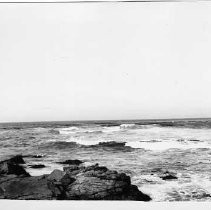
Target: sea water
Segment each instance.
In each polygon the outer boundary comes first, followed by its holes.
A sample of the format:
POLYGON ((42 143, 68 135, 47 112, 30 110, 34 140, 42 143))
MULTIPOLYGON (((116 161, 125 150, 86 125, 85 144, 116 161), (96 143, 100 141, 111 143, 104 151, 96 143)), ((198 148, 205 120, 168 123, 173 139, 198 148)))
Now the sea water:
POLYGON ((135 120, 113 121, 94 121, 72 122, 47 122, 25 123, 6 123, 0 124, 0 160, 16 154, 26 155, 26 169, 32 175, 38 175, 50 173, 54 169, 62 169, 63 166, 56 162, 71 159, 79 159, 83 161, 85 165, 98 163, 114 170, 125 173, 131 177, 132 184, 137 185, 141 191, 151 196, 153 201, 211 201, 211 119, 184 119, 182 120, 135 120), (27 166, 32 164, 44 164, 46 167, 42 169, 33 169, 27 166), (176 178, 167 180, 161 178, 167 172, 174 174, 176 178), (27 155, 36 155, 41 154, 43 158, 33 158, 27 155))

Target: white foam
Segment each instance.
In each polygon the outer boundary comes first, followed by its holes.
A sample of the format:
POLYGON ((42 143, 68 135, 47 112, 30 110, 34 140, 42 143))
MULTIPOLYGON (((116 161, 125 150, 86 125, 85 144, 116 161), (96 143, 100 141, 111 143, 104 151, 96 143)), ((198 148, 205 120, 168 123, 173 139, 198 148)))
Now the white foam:
POLYGON ((168 191, 169 192, 170 192, 175 189, 178 188, 178 181, 163 182, 161 181, 160 183, 156 184, 145 184, 141 186, 140 190, 145 193, 149 195, 153 200, 154 201, 166 201, 168 191))
POLYGON ((79 134, 83 136, 83 135, 90 134, 101 134, 103 131, 101 129, 97 128, 83 128, 73 127, 75 126, 72 127, 59 129, 60 134, 69 135, 75 134, 79 134))
POLYGON ((205 142, 187 142, 169 141, 164 141, 150 142, 152 141, 145 142, 136 141, 126 142, 126 146, 129 146, 133 148, 142 148, 148 150, 155 150, 155 151, 171 149, 188 149, 207 148, 211 148, 211 145, 205 142))
POLYGON ((202 188, 203 188, 210 193, 211 193, 211 182, 209 173, 204 176, 200 175, 201 176, 197 175, 192 175, 192 183, 195 185, 197 185, 201 187, 202 188))
POLYGON ((60 134, 66 134, 64 135, 72 134, 76 133, 79 129, 78 127, 72 126, 70 127, 64 128, 60 128, 59 130, 60 134))
POLYGON ((79 128, 74 126, 70 126, 72 127, 63 128, 60 130, 66 131, 79 130, 79 128))
POLYGON ((154 201, 165 201, 166 199, 166 194, 176 188, 178 188, 178 180, 165 181, 156 175, 139 175, 141 176, 136 176, 132 178, 132 181, 134 181, 134 184, 138 185, 140 190, 145 193, 149 195, 153 200, 154 201), (144 184, 141 181, 141 184, 140 184, 140 180, 144 181, 145 180, 149 181, 144 184), (138 182, 139 182, 139 183, 135 183, 138 182))
POLYGON ((49 163, 49 165, 44 168, 39 169, 27 168, 26 171, 32 176, 39 176, 45 174, 49 174, 54 170, 56 169, 63 170, 63 166, 58 164, 49 163))
POLYGON ((91 139, 77 138, 69 138, 69 139, 65 141, 67 142, 76 142, 77 144, 89 146, 93 145, 97 145, 100 141, 101 142, 100 140, 96 139, 91 139))
POLYGON ((121 129, 134 128, 136 127, 136 124, 121 124, 120 127, 121 129))
POLYGON ((103 132, 106 133, 111 133, 120 131, 120 127, 118 126, 113 126, 109 127, 103 127, 103 132))

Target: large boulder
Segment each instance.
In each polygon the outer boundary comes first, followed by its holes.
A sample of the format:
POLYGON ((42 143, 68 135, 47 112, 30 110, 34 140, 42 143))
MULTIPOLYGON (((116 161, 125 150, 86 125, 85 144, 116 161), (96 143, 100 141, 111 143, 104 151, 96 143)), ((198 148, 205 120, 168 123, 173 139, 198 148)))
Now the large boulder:
POLYGON ((15 156, 7 160, 1 161, 0 164, 0 175, 4 175, 5 174, 7 175, 11 174, 26 176, 30 176, 29 173, 27 173, 23 167, 24 166, 22 166, 18 164, 23 164, 25 163, 21 155, 16 155, 18 156, 15 156))
POLYGON ((51 174, 34 177, 30 177, 24 169, 16 168, 13 167, 21 167, 16 162, 23 162, 17 159, 11 159, 6 161, 0 162, 0 199, 19 199, 42 200, 48 200, 52 199, 63 200, 131 200, 148 201, 152 199, 149 196, 142 193, 136 186, 131 184, 131 178, 124 173, 119 173, 116 171, 110 170, 103 166, 99 166, 98 164, 86 167, 82 165, 75 164, 64 167, 64 171, 58 170, 54 170, 51 174))
POLYGON ((67 166, 65 169, 66 173, 75 178, 76 180, 69 185, 66 190, 67 199, 76 200, 131 200, 148 201, 152 199, 147 195, 146 195, 139 191, 137 187, 131 184, 130 177, 123 173, 118 173, 115 171, 110 170, 105 167, 102 167, 97 164, 95 165, 84 168, 76 168, 70 167, 69 171, 67 166))

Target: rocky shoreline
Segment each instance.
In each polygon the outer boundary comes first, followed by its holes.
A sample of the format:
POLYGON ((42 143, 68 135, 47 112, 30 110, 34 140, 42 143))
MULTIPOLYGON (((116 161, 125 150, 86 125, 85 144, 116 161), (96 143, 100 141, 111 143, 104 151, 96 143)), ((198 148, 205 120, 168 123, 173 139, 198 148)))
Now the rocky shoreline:
POLYGON ((66 164, 62 171, 55 169, 52 173, 39 176, 32 176, 24 169, 23 165, 25 162, 22 155, 18 155, 0 162, 0 199, 36 200, 127 200, 148 201, 152 200, 149 196, 139 191, 138 187, 131 184, 131 178, 124 173, 118 173, 117 171, 111 170, 103 166, 97 164, 85 167, 80 160, 67 160, 64 162, 60 162, 66 164))

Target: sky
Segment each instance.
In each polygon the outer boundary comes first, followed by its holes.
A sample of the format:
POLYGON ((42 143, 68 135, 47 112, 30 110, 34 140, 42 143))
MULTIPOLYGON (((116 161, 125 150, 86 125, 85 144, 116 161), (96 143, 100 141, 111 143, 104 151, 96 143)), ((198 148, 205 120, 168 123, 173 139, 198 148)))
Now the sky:
POLYGON ((112 3, 68 4, 0 4, 0 122, 90 120, 180 118, 211 117, 211 99, 210 95, 211 81, 211 2, 174 2, 169 3, 112 3))

